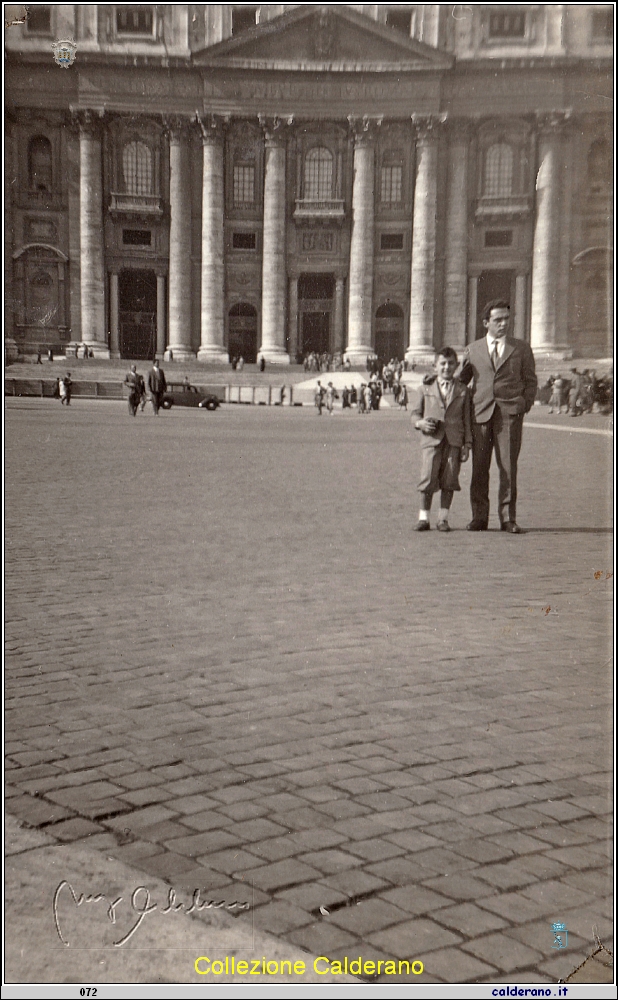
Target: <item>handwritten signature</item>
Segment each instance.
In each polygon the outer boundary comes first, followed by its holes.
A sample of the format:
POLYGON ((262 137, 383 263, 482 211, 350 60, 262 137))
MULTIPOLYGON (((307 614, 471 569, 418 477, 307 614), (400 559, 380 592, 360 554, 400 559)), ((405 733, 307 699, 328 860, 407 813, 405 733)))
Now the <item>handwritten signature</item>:
MULTIPOLYGON (((250 906, 248 902, 242 903, 200 899, 200 890, 195 888, 190 905, 176 901, 176 890, 169 888, 166 907, 159 909, 157 902, 151 902, 151 894, 147 887, 140 885, 134 889, 130 897, 130 909, 138 915, 135 923, 121 939, 112 943, 116 947, 120 947, 130 940, 147 915, 158 910, 162 914, 183 912, 188 914, 205 909, 249 910, 250 906)), ((112 925, 116 925, 116 910, 123 901, 124 897, 120 896, 112 900, 103 893, 77 895, 70 883, 63 879, 54 892, 52 905, 56 930, 61 942, 69 948, 69 942, 62 934, 58 912, 58 904, 63 890, 68 890, 75 906, 80 906, 84 903, 96 903, 108 900, 107 916, 112 925)))

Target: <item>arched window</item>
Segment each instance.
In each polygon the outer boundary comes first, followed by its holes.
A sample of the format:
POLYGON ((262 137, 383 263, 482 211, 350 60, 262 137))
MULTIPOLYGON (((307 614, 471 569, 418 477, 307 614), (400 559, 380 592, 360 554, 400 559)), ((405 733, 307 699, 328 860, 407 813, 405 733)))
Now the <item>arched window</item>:
POLYGON ((28 161, 29 183, 30 189, 42 191, 52 191, 52 150, 50 141, 44 136, 35 136, 30 141, 28 149, 28 161))
POLYGON ((333 178, 333 156, 328 149, 321 147, 315 147, 308 152, 305 158, 304 175, 304 199, 311 201, 320 201, 332 198, 333 178))
POLYGON ((484 191, 485 196, 503 197, 510 196, 513 191, 513 151, 511 146, 505 143, 498 143, 488 147, 485 158, 484 191))
POLYGON ((122 158, 125 189, 126 193, 136 195, 146 195, 152 193, 152 157, 150 149, 144 142, 134 141, 124 145, 122 158))

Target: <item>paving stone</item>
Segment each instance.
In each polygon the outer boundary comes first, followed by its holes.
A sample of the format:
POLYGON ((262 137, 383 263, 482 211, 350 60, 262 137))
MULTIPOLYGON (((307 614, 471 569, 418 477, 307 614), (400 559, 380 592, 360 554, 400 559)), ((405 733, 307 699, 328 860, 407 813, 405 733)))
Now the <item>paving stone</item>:
POLYGON ((206 866, 215 870, 224 872, 230 875, 239 871, 248 870, 259 867, 260 865, 264 864, 264 860, 258 857, 253 853, 246 851, 239 847, 209 853, 202 858, 198 856, 198 861, 203 862, 206 866))
POLYGON ((284 934, 301 926, 315 922, 308 912, 284 900, 275 900, 257 908, 254 912, 253 917, 256 926, 272 934, 279 935, 284 934))
POLYGON ((509 937, 505 932, 499 932, 468 942, 462 946, 464 950, 506 972, 538 964, 542 954, 539 949, 535 950, 509 937))
POLYGON ((368 935, 370 942, 387 952, 399 958, 409 958, 422 961, 426 964, 426 956, 429 952, 461 943, 461 937, 426 918, 419 919, 409 920, 383 931, 368 935))
POLYGON ((454 899, 481 901, 483 897, 488 895, 494 891, 491 886, 469 873, 456 873, 452 875, 440 876, 432 879, 428 879, 423 883, 428 887, 454 899))
POLYGON ((511 923, 523 924, 539 918, 539 909, 537 904, 520 893, 511 892, 498 895, 488 896, 475 900, 478 906, 491 912, 498 914, 511 923))
POLYGON ((234 822, 230 817, 212 809, 208 809, 201 812, 184 814, 180 817, 182 824, 188 828, 202 832, 209 830, 220 829, 234 829, 234 822))
POLYGON ((310 924, 289 933, 288 940, 315 955, 330 954, 332 949, 354 945, 355 939, 353 935, 333 925, 319 922, 310 924))
POLYGON ((494 835, 487 838, 487 842, 491 843, 508 851, 512 854, 520 855, 528 853, 537 852, 545 850, 544 842, 541 838, 541 831, 536 830, 535 836, 531 836, 518 831, 494 835))
POLYGON ((55 838, 62 842, 69 842, 76 841, 94 834, 100 834, 104 831, 102 827, 88 820, 76 816, 75 818, 52 824, 54 825, 48 829, 55 838))
POLYGON ((516 889, 530 884, 537 881, 536 875, 525 868, 517 860, 504 864, 486 865, 475 869, 475 876, 485 880, 491 885, 500 890, 516 889))
POLYGON ((379 878, 383 878, 395 886, 402 886, 420 881, 431 877, 432 871, 422 867, 413 857, 396 857, 368 865, 365 870, 379 878))
POLYGON ((500 861, 507 858, 512 857, 513 851, 506 847, 497 845, 490 840, 466 840, 464 841, 459 841, 452 845, 452 851, 480 864, 485 864, 500 861))
POLYGON ((325 885, 338 889, 345 893, 348 897, 353 898, 374 892, 386 886, 385 881, 367 872, 355 870, 349 870, 322 879, 325 885))
POLYGON ((174 819, 177 816, 175 812, 161 805, 154 805, 137 810, 133 810, 128 816, 118 817, 110 820, 105 824, 110 828, 123 830, 126 828, 137 831, 155 824, 161 822, 174 819))
POLYGON ((472 870, 477 867, 475 862, 443 847, 438 847, 425 850, 418 850, 412 855, 412 859, 428 871, 438 873, 442 875, 472 870))
POLYGON ((329 916, 325 922, 336 925, 356 935, 364 937, 369 933, 407 920, 409 914, 381 898, 374 898, 360 901, 352 905, 336 911, 329 916))
POLYGON ((570 867, 582 870, 593 868, 602 867, 607 864, 607 856, 596 852, 594 844, 588 844, 584 846, 571 846, 556 849, 545 853, 546 858, 560 863, 566 873, 570 867))
POLYGON ((32 827, 41 827, 71 817, 71 812, 60 805, 26 796, 10 799, 10 812, 32 827))
POLYGON ((358 855, 368 861, 379 861, 388 859, 405 853, 404 849, 379 838, 356 841, 352 841, 347 844, 347 849, 353 853, 358 855))
POLYGON ((375 814, 356 817, 357 818, 340 821, 334 824, 334 830, 344 836, 354 840, 364 840, 370 838, 379 837, 391 833, 393 829, 392 825, 388 822, 384 822, 383 818, 383 814, 375 814))
MULTIPOLYGON (((404 831, 386 835, 385 839, 403 848, 409 853, 424 852, 430 848, 441 847, 441 842, 436 838, 430 836, 416 829, 408 831, 404 831)), ((433 866, 423 864, 422 860, 418 860, 425 867, 431 867, 433 866)))
POLYGON ((299 855, 300 861, 316 868, 324 874, 329 875, 344 870, 362 865, 362 859, 340 850, 323 850, 299 855))
POLYGON ((285 827, 264 818, 257 818, 238 823, 234 823, 230 829, 238 840, 245 842, 259 841, 265 839, 285 835, 288 831, 285 827))
POLYGON ((422 915, 441 908, 450 906, 451 900, 420 885, 408 885, 384 891, 380 894, 381 897, 409 914, 422 915))
POLYGON ((563 876, 562 882, 579 889, 587 893, 591 893, 598 898, 609 893, 613 885, 613 878, 612 871, 608 868, 602 871, 571 872, 563 876))
POLYGON ((125 801, 134 806, 144 806, 161 802, 171 798, 170 794, 155 786, 141 788, 134 791, 125 793, 120 796, 121 801, 125 801))
POLYGON ((440 978, 434 981, 460 984, 487 981, 487 977, 492 977, 490 982, 495 982, 495 967, 466 954, 458 949, 451 947, 436 950, 430 953, 424 963, 428 972, 440 978))
MULTIPOLYGON (((547 947, 553 947, 554 937, 551 920, 546 920, 532 922, 521 926, 508 929, 504 932, 509 936, 536 950, 540 950, 547 953, 547 947)), ((585 950, 588 946, 588 942, 576 935, 572 930, 568 929, 568 948, 574 952, 585 950)))
POLYGON ((191 857, 213 853, 229 847, 234 847, 241 844, 241 840, 235 833, 227 829, 223 830, 219 829, 196 834, 175 837, 166 839, 165 846, 170 850, 191 857))
POLYGON ((549 880, 538 883, 521 890, 522 894, 537 903, 541 912, 551 913, 557 910, 563 910, 570 909, 578 905, 584 906, 590 903, 593 897, 593 892, 583 891, 562 881, 549 880))
POLYGON ((143 857, 140 861, 140 867, 147 872, 160 878, 174 880, 175 877, 193 869, 195 865, 193 860, 181 855, 166 851, 165 853, 143 857))
POLYGON ((334 820, 341 821, 366 815, 370 812, 370 808, 348 799, 342 800, 340 799, 335 801, 316 804, 316 808, 321 813, 331 816, 334 820))
POLYGON ((267 892, 272 892, 305 882, 309 882, 320 877, 321 873, 316 869, 301 863, 294 859, 286 859, 275 863, 262 865, 252 873, 252 878, 257 886, 267 892))
POLYGON ((504 928, 508 926, 506 922, 495 914, 483 909, 470 902, 465 903, 440 909, 439 918, 440 923, 452 928, 467 937, 477 937, 488 932, 504 928))
POLYGON ((129 771, 123 770, 118 771, 118 768, 125 768, 124 762, 118 762, 113 764, 104 766, 103 770, 112 776, 116 777, 116 784, 121 785, 124 789, 133 790, 143 788, 163 783, 165 779, 160 773, 140 770, 133 770, 129 771))
POLYGON ((348 901, 348 895, 340 890, 323 882, 311 882, 278 891, 277 898, 287 901, 309 912, 315 913, 322 907, 329 908, 348 901))

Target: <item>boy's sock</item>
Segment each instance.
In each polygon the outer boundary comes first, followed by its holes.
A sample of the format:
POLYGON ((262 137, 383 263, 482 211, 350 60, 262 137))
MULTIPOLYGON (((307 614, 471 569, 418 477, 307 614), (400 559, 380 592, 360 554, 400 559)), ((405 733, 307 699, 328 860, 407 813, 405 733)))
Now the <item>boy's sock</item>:
POLYGON ((421 506, 419 512, 419 521, 429 521, 429 514, 431 507, 432 497, 432 493, 421 493, 421 506))
POLYGON ((453 497, 453 491, 447 490, 441 490, 440 505, 438 517, 439 522, 447 522, 453 497))

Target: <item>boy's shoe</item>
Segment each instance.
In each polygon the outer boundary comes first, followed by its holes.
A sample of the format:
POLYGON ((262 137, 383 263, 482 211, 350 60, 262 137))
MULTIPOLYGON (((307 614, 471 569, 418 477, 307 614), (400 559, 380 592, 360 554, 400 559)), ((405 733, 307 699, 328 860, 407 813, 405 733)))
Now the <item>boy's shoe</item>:
POLYGON ((429 521, 419 520, 415 528, 416 531, 426 531, 430 530, 430 526, 429 521))
POLYGON ((488 523, 485 521, 474 519, 467 526, 467 531, 486 531, 488 527, 488 523))
POLYGON ((501 531, 510 532, 508 533, 516 534, 525 533, 521 527, 514 521, 501 522, 501 531))
POLYGON ((444 520, 445 521, 438 521, 436 526, 438 531, 447 532, 451 531, 448 521, 444 520))

